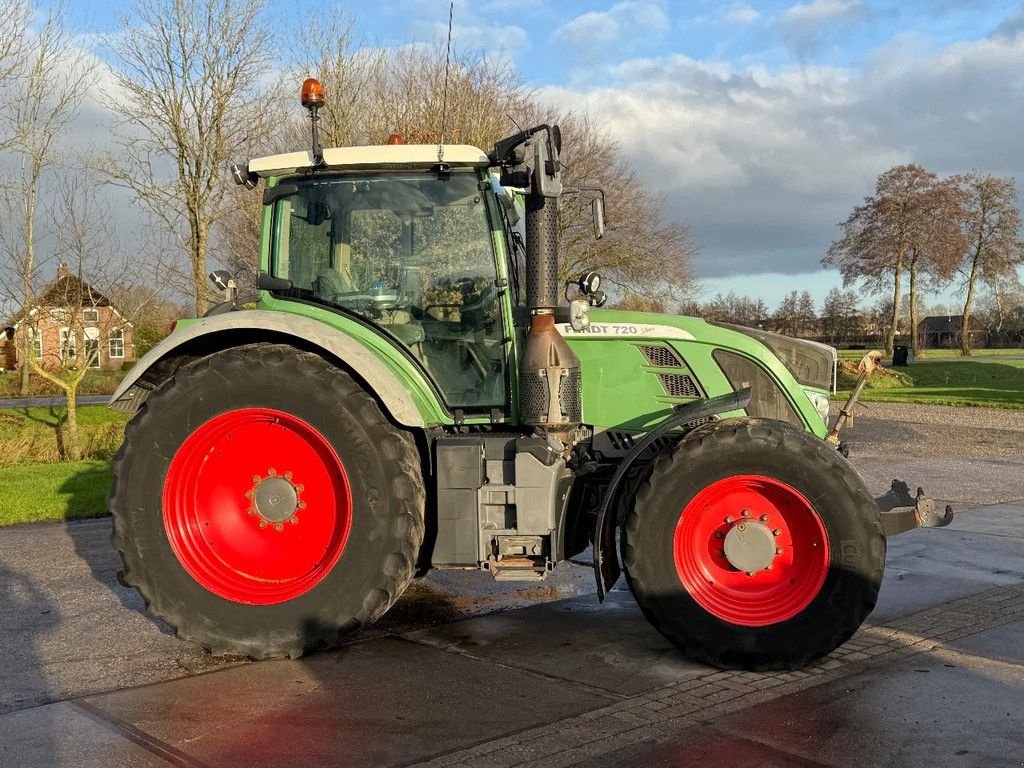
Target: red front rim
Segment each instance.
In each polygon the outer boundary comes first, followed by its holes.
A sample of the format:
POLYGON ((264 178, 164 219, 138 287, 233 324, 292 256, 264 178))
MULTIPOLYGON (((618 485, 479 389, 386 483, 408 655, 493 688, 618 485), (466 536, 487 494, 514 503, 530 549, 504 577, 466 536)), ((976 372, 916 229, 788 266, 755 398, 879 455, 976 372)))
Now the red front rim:
POLYGON ((251 605, 270 605, 293 599, 312 589, 330 572, 343 552, 351 525, 352 499, 346 471, 335 450, 316 429, 295 416, 269 408, 242 408, 214 417, 195 430, 183 443, 170 463, 163 490, 163 521, 170 545, 183 568, 203 587, 226 600, 251 605))
POLYGON ((808 500, 799 492, 784 482, 762 476, 743 475, 721 479, 701 490, 682 511, 674 533, 674 557, 678 576, 691 597, 707 611, 723 621, 744 626, 764 626, 789 620, 804 610, 820 592, 829 570, 830 556, 827 533, 820 517, 808 500), (750 526, 760 526, 759 535, 771 542, 767 557, 753 570, 741 570, 727 555, 724 542, 736 525, 748 531, 750 526))

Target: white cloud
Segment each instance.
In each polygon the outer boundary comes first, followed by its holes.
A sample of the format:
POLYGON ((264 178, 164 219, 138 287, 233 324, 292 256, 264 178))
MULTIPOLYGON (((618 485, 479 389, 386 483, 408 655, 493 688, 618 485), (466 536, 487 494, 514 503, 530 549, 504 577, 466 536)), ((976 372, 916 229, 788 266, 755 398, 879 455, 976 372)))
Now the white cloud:
POLYGON ((835 226, 872 187, 877 174, 893 165, 914 160, 943 175, 976 168, 1024 178, 1024 157, 1019 152, 1019 126, 1024 124, 1024 39, 1003 37, 954 44, 928 56, 878 56, 863 70, 803 66, 780 70, 696 60, 682 55, 630 61, 605 71, 610 85, 601 88, 547 89, 544 96, 567 107, 584 108, 602 118, 649 184, 666 197, 667 214, 691 225, 702 247, 699 271, 706 276, 777 271, 803 273, 815 270, 837 231, 835 226))
POLYGON ((589 11, 568 21, 555 31, 553 38, 583 52, 589 52, 595 56, 600 54, 599 46, 615 43, 627 43, 652 34, 659 34, 669 29, 670 21, 662 3, 639 0, 625 0, 614 5, 607 11, 589 11))
POLYGON ((809 2, 792 5, 784 11, 779 21, 779 30, 784 42, 798 54, 804 56, 813 52, 818 46, 823 35, 829 27, 844 26, 864 21, 871 14, 867 4, 861 0, 812 0, 809 2))
POLYGON ((761 18, 761 13, 746 2, 738 2, 731 5, 726 8, 723 16, 724 20, 732 24, 745 25, 754 23, 761 18))

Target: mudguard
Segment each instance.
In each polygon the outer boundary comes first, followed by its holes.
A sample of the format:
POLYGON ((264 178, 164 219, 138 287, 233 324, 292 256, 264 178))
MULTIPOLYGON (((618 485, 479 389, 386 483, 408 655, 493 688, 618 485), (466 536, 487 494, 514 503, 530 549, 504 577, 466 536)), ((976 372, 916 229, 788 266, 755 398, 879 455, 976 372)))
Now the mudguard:
POLYGON ((643 454, 649 446, 675 429, 692 421, 744 408, 749 402, 751 393, 749 387, 708 399, 696 400, 676 408, 672 415, 636 442, 631 450, 623 459, 610 481, 597 514, 593 535, 593 559, 599 599, 603 601, 606 594, 620 577, 621 570, 615 548, 615 530, 618 515, 609 514, 612 505, 618 497, 620 486, 629 469, 643 454))
POLYGON ((135 412, 148 395, 149 389, 139 384, 148 369, 181 347, 201 337, 243 331, 253 331, 258 341, 261 332, 272 334, 276 340, 286 340, 289 336, 308 345, 313 344, 341 360, 368 385, 394 420, 407 427, 424 427, 424 419, 409 394, 373 353, 357 341, 318 321, 290 313, 253 309, 208 316, 177 330, 156 345, 135 364, 112 396, 110 408, 131 414, 135 412))

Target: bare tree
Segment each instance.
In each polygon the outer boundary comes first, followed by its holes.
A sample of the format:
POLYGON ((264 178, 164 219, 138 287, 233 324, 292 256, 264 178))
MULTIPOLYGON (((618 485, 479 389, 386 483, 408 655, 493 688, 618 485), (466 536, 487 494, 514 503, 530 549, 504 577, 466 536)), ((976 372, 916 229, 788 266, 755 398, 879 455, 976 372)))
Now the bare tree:
POLYGON ((899 325, 899 310, 902 291, 902 277, 913 249, 921 245, 921 240, 926 232, 932 203, 931 193, 938 181, 936 175, 915 164, 895 166, 878 177, 874 194, 866 198, 841 225, 842 237, 831 245, 822 264, 839 268, 846 284, 861 282, 870 290, 877 292, 891 286, 892 298, 890 305, 892 313, 888 321, 885 342, 886 352, 891 355, 899 325))
POLYGON ((923 277, 926 287, 934 288, 950 281, 962 257, 965 246, 965 240, 960 224, 963 214, 964 196, 958 185, 948 180, 936 180, 921 190, 915 226, 919 229, 912 238, 912 244, 907 256, 907 265, 909 276, 909 321, 912 349, 917 355, 920 340, 917 332, 921 306, 921 295, 919 282, 923 277))
POLYGON ((11 110, 18 102, 19 90, 17 86, 24 73, 24 61, 29 33, 29 25, 33 17, 33 10, 28 0, 0 0, 0 120, 3 127, 0 131, 0 150, 8 149, 16 136, 12 119, 11 110))
POLYGON ((600 188, 606 192, 608 231, 602 240, 594 240, 589 194, 568 194, 560 200, 561 268, 563 279, 573 278, 588 270, 601 270, 609 285, 616 286, 625 294, 649 295, 666 304, 683 300, 694 291, 693 261, 698 250, 688 228, 682 223, 666 221, 662 200, 650 190, 624 156, 619 145, 602 126, 583 114, 571 113, 539 115, 530 122, 551 122, 560 124, 563 138, 562 160, 567 188, 600 188))
POLYGON ((107 170, 111 182, 129 190, 164 226, 186 257, 196 314, 204 313, 208 304, 207 258, 212 228, 230 212, 226 164, 237 153, 248 155, 267 133, 271 123, 264 81, 271 61, 264 0, 137 0, 109 44, 119 90, 109 100, 119 115, 117 154, 109 159, 107 170))
MULTIPOLYGON (((60 4, 49 11, 24 51, 13 76, 13 97, 7 114, 8 148, 18 166, 3 186, 2 197, 4 212, 0 226, 0 249, 11 268, 0 280, 8 299, 27 307, 32 301, 44 258, 40 254, 40 243, 44 234, 40 229, 40 194, 48 176, 61 162, 61 138, 66 135, 94 78, 96 69, 94 60, 73 45, 72 33, 66 22, 66 8, 60 4)), ((31 338, 23 331, 18 337, 21 359, 21 395, 28 394, 31 338)))
POLYGON ((997 177, 975 171, 955 178, 955 182, 963 191, 965 198, 963 229, 967 242, 967 250, 964 258, 965 288, 966 294, 962 315, 960 347, 963 355, 971 355, 970 323, 976 286, 980 282, 990 285, 1005 281, 1024 260, 1024 245, 1020 238, 1021 215, 1017 205, 1017 193, 1014 179, 997 177))
POLYGON ((103 349, 119 344, 120 358, 126 355, 127 327, 128 321, 94 285, 98 281, 127 288, 138 274, 138 263, 117 246, 108 203, 94 194, 95 181, 77 172, 64 174, 55 185, 55 204, 51 215, 56 233, 55 256, 60 262, 56 279, 23 309, 23 326, 32 329, 31 337, 41 334, 42 326, 59 327, 59 337, 47 348, 41 343, 39 356, 33 354, 27 358, 34 372, 64 391, 67 413, 63 437, 65 457, 73 461, 80 459, 76 400, 79 387, 90 369, 99 366, 103 349))

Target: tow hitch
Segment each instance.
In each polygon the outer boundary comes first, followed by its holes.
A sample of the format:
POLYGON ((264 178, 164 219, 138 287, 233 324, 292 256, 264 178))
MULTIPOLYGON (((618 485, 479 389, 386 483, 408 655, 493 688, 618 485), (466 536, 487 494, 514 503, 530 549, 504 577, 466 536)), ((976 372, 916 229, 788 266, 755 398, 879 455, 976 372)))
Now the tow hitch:
POLYGON ((904 482, 894 479, 889 492, 874 499, 879 509, 884 534, 889 537, 920 527, 941 527, 949 525, 953 521, 954 513, 951 506, 947 505, 942 513, 938 512, 935 500, 925 496, 922 488, 918 487, 916 497, 910 494, 909 486, 904 482))

